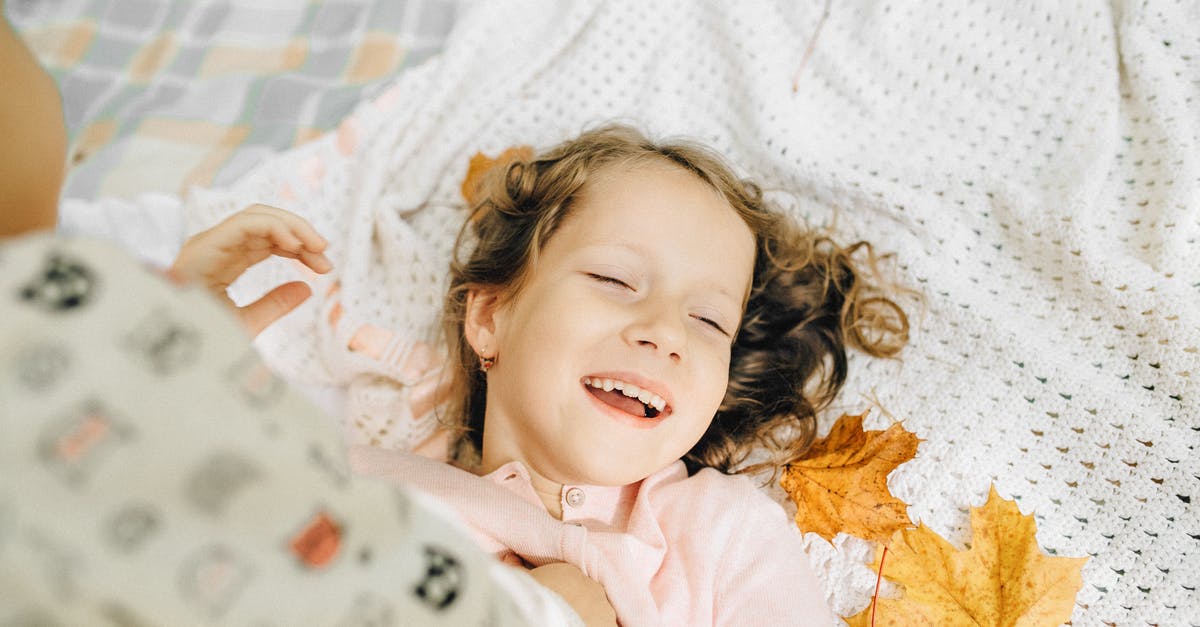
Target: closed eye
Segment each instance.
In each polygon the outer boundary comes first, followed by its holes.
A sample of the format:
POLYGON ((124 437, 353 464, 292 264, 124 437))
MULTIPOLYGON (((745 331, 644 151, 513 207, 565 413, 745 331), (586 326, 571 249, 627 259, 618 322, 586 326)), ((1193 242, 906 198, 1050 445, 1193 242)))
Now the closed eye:
MULTIPOLYGON (((614 277, 595 273, 585 273, 589 278, 598 282, 633 291, 635 291, 633 287, 624 281, 614 277)), ((702 323, 707 325, 723 335, 729 336, 729 333, 717 322, 709 318, 697 315, 693 317, 702 323)))
POLYGON ((592 279, 602 283, 613 285, 627 289, 633 289, 630 285, 619 279, 609 276, 592 273, 587 273, 587 276, 592 279))
POLYGON ((725 335, 729 334, 715 321, 708 318, 697 316, 696 319, 703 323, 708 325, 725 335))

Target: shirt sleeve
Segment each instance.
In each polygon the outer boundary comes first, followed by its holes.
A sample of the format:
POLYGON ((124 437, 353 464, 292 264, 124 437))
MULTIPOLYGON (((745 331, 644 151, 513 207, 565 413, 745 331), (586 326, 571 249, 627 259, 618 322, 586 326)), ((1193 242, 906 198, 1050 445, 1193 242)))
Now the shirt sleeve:
POLYGON ((739 532, 730 538, 722 554, 721 562, 727 570, 720 578, 714 601, 714 625, 778 624, 823 626, 841 624, 831 611, 802 544, 800 532, 791 524, 782 508, 765 494, 752 488, 746 500, 739 532))

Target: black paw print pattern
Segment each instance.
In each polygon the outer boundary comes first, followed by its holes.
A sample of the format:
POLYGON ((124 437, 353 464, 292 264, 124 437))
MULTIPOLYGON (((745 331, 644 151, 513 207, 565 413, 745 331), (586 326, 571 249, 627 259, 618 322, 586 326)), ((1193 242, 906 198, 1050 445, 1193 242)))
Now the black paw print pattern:
POLYGON ((24 283, 20 289, 20 298, 30 304, 52 312, 64 312, 84 307, 93 298, 98 286, 97 278, 92 270, 79 260, 58 252, 50 252, 46 257, 42 268, 35 276, 24 283))
POLYGON ((462 567, 454 554, 440 547, 431 545, 424 548, 425 564, 425 574, 414 587, 414 593, 422 602, 439 611, 445 610, 454 604, 458 598, 465 582, 465 577, 462 567))
POLYGON ((160 310, 149 313, 137 321, 136 326, 124 337, 123 346, 132 354, 149 370, 159 375, 170 375, 190 365, 197 360, 202 343, 201 336, 194 327, 179 320, 165 311, 160 310))

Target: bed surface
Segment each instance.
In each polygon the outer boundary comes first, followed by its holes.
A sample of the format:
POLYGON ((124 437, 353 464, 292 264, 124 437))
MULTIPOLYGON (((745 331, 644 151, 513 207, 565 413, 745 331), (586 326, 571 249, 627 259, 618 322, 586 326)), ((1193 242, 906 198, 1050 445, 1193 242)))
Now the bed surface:
MULTIPOLYGON (((926 294, 923 305, 912 301, 913 342, 899 363, 853 358, 849 384, 833 413, 876 407, 867 423, 877 429, 897 419, 924 440, 917 458, 891 475, 891 490, 910 505, 910 514, 954 543, 969 538, 967 508, 984 502, 990 484, 1036 518, 1041 547, 1052 554, 1089 557, 1072 625, 1200 624, 1199 570, 1188 565, 1200 557, 1200 388, 1200 39, 1200 7, 1187 3, 974 3, 968 6, 875 0, 833 3, 826 18, 820 1, 541 3, 474 3, 450 20, 451 5, 425 1, 415 21, 364 18, 385 3, 362 3, 347 38, 374 37, 406 51, 377 74, 319 70, 320 30, 344 22, 316 17, 336 4, 307 3, 276 21, 280 33, 244 32, 232 8, 205 37, 207 54, 238 45, 282 51, 298 39, 309 53, 299 67, 260 75, 201 71, 211 60, 176 70, 215 4, 163 4, 158 15, 180 50, 144 83, 132 79, 136 53, 160 40, 158 26, 111 27, 125 2, 9 3, 68 91, 94 95, 67 105, 76 150, 84 152, 68 183, 68 194, 85 199, 153 191, 178 192, 187 181, 206 183, 181 200, 188 230, 201 229, 248 202, 278 202, 309 217, 333 242, 346 330, 321 327, 333 303, 319 299, 259 338, 265 358, 285 376, 312 384, 349 386, 351 399, 385 399, 410 408, 421 380, 404 375, 432 341, 449 242, 463 212, 457 189, 470 155, 520 144, 548 145, 607 119, 632 121, 658 135, 685 134, 708 142, 761 182, 794 215, 896 253, 901 278, 926 294), (339 349, 364 324, 395 338, 389 365, 339 349), (92 28, 96 42, 123 42, 129 53, 84 52, 54 63, 68 32, 92 28), (108 92, 88 77, 115 69, 128 87, 108 92), (155 99, 170 92, 177 72, 186 87, 170 105, 155 99), (154 154, 169 155, 178 172, 163 175, 154 154), (241 95, 229 105, 215 94, 229 86, 241 95), (297 82, 309 96, 279 96, 297 82), (441 32, 444 45, 414 36, 441 32)), ((837 611, 853 614, 866 604, 874 585, 867 544, 846 538, 808 543, 837 611)), ((237 287, 243 299, 282 279, 309 278, 279 263, 252 274, 237 287)), ((412 411, 384 444, 412 447, 426 432, 412 411)))
POLYGON ((191 185, 223 185, 236 179, 258 161, 330 130, 362 99, 390 77, 438 52, 460 8, 457 0, 294 2, 155 0, 8 1, 6 12, 60 85, 71 143, 71 167, 63 196, 70 198, 130 198, 153 191, 180 195, 191 185))

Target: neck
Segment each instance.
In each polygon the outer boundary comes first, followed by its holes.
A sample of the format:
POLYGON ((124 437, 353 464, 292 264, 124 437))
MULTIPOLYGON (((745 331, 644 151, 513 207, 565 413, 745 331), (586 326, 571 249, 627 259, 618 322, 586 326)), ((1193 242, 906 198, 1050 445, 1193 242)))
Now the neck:
POLYGON ((531 484, 534 490, 545 506, 548 512, 555 518, 561 520, 563 515, 561 503, 561 497, 563 484, 555 482, 543 476, 534 469, 527 466, 530 474, 531 484))
POLYGON ((478 472, 480 476, 487 475, 510 461, 521 461, 529 474, 531 486, 549 513, 557 519, 562 520, 561 496, 563 484, 546 477, 535 468, 523 460, 512 456, 505 456, 489 455, 489 449, 485 444, 478 472))

